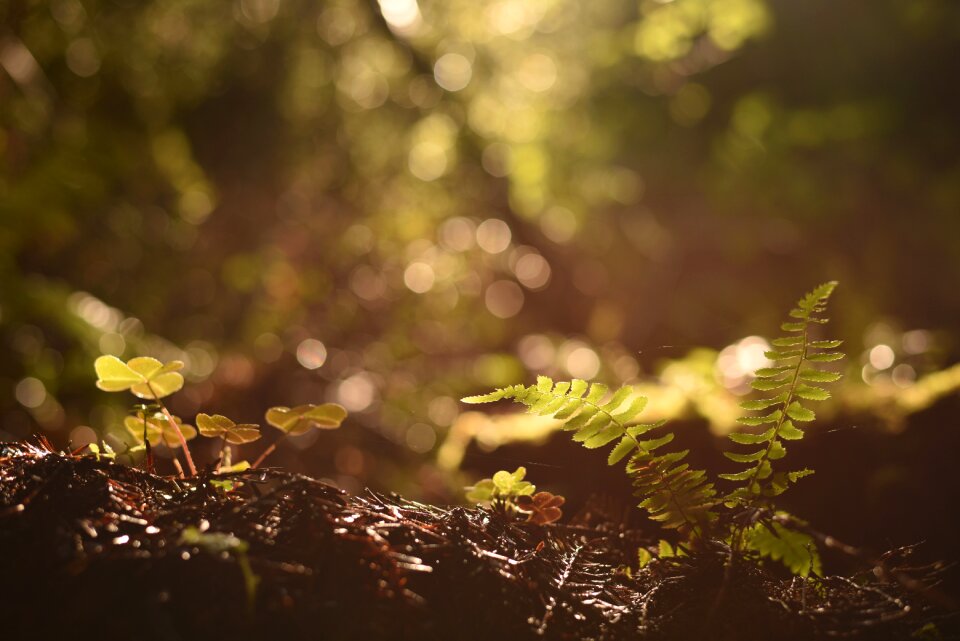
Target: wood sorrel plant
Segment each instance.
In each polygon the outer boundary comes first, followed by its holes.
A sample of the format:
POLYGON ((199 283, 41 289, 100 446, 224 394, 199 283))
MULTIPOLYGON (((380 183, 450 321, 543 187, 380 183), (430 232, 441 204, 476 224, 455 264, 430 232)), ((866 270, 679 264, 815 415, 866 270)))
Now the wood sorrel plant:
MULTIPOLYGON (((729 438, 737 445, 749 446, 749 451, 724 451, 725 457, 746 467, 742 470, 718 475, 721 480, 734 484, 728 491, 720 491, 704 470, 694 470, 684 461, 689 450, 671 451, 666 447, 674 438, 672 431, 652 436, 665 422, 643 423, 636 421, 648 402, 626 385, 610 395, 606 386, 577 379, 558 383, 542 375, 533 386, 515 385, 462 399, 467 403, 486 403, 507 399, 525 405, 530 413, 562 420, 561 430, 572 432, 573 440, 592 450, 614 444, 607 455, 610 466, 627 459, 626 470, 641 508, 665 529, 678 532, 676 545, 661 545, 657 556, 672 556, 711 541, 719 541, 735 553, 747 552, 781 561, 796 574, 820 573, 820 563, 813 537, 791 526, 802 523, 777 510, 772 499, 787 490, 790 485, 814 471, 808 469, 790 470, 780 466, 787 452, 784 442, 802 439, 805 426, 816 418, 808 403, 829 399, 830 393, 821 385, 839 380, 840 374, 822 368, 822 364, 841 359, 840 340, 818 340, 814 335, 818 326, 828 323, 823 315, 836 282, 821 285, 800 299, 781 328, 786 335, 771 342, 774 348, 765 354, 773 365, 756 370, 752 387, 766 396, 741 403, 742 409, 755 414, 738 420, 752 431, 730 433, 729 438)), ((649 551, 641 550, 641 564, 652 558, 649 551)))
MULTIPOLYGON (((146 449, 150 461, 150 448, 162 443, 172 449, 182 448, 191 475, 196 475, 197 471, 187 442, 199 435, 209 438, 219 438, 222 442, 218 471, 234 471, 249 468, 249 464, 243 461, 231 465, 229 444, 241 445, 253 442, 262 437, 257 424, 238 424, 224 415, 199 413, 196 418, 197 429, 171 413, 162 400, 183 387, 184 379, 179 372, 185 364, 176 360, 165 363, 150 357, 137 357, 125 362, 114 356, 100 356, 94 365, 98 378, 97 387, 104 391, 115 392, 129 391, 137 397, 151 402, 136 405, 124 421, 124 425, 138 444, 146 449)), ((282 436, 302 434, 312 429, 334 429, 339 427, 347 415, 346 409, 336 403, 326 403, 319 405, 304 405, 293 408, 279 406, 268 409, 265 416, 268 423, 282 432, 282 436)), ((258 466, 277 447, 274 441, 257 459, 253 466, 258 466)))

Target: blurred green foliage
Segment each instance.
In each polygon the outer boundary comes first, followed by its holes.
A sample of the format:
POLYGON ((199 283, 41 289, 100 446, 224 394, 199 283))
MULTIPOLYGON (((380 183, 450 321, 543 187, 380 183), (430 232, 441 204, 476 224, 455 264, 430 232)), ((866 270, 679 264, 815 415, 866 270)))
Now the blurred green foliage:
MULTIPOLYGON (((699 344, 750 351, 739 339, 773 325, 792 292, 817 279, 843 279, 850 303, 835 316, 851 347, 862 346, 863 381, 907 387, 918 375, 954 361, 957 348, 946 335, 960 313, 960 161, 958 155, 960 5, 951 0, 790 2, 773 0, 483 0, 338 0, 320 3, 297 0, 5 0, 0 10, 0 437, 21 438, 39 426, 59 440, 90 441, 123 421, 91 388, 90 362, 100 354, 183 360, 190 385, 172 404, 182 416, 215 408, 249 421, 270 401, 294 405, 337 400, 368 430, 347 430, 328 460, 343 477, 369 478, 372 457, 381 457, 380 478, 435 449, 458 412, 455 397, 525 377, 525 371, 626 382, 699 344)), ((731 365, 718 378, 731 389, 739 383, 731 365)))

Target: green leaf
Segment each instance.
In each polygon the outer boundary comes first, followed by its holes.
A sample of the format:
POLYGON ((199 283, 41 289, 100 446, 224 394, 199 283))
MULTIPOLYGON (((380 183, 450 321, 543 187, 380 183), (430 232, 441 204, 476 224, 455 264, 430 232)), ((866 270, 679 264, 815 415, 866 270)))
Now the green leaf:
POLYGON ((461 402, 468 404, 483 404, 498 401, 504 398, 503 390, 497 390, 487 394, 470 396, 461 398, 461 402))
POLYGON ((241 472, 250 469, 251 465, 248 461, 239 461, 231 465, 222 467, 218 470, 217 474, 223 474, 235 472, 241 472))
POLYGON ((771 442, 769 449, 768 456, 768 460, 778 460, 782 458, 786 455, 786 449, 779 440, 775 440, 771 442))
POLYGON ((552 391, 554 384, 553 380, 551 378, 544 376, 537 376, 537 390, 543 393, 549 393, 552 391))
POLYGON ((134 371, 125 363, 115 356, 100 356, 93 364, 98 377, 97 386, 103 391, 125 391, 132 385, 142 381, 142 377, 134 371))
POLYGON ((781 425, 778 432, 778 436, 786 440, 801 440, 804 436, 804 432, 794 426, 792 422, 788 420, 781 425))
POLYGON ((815 412, 801 406, 798 402, 794 402, 787 408, 786 413, 793 420, 801 422, 809 422, 815 420, 815 412))
POLYGON ((614 420, 621 424, 624 424, 636 418, 646 407, 648 400, 645 396, 636 395, 631 400, 628 406, 623 410, 613 415, 614 420))
POLYGON ((493 484, 500 493, 508 494, 514 485, 514 477, 510 472, 502 470, 495 473, 492 478, 493 484))
POLYGON ((574 434, 573 440, 577 442, 584 442, 604 429, 611 424, 610 418, 605 413, 597 413, 590 421, 574 434))
POLYGON ((751 478, 755 473, 756 468, 755 466, 739 472, 726 474, 722 473, 718 475, 719 478, 736 482, 745 481, 751 478))
POLYGON ((801 332, 805 329, 806 324, 802 322, 788 322, 781 324, 781 330, 788 332, 801 332))
POLYGON ((795 574, 801 576, 807 576, 811 573, 818 575, 822 573, 821 563, 814 540, 807 534, 790 529, 777 522, 773 522, 768 525, 761 523, 754 525, 748 532, 746 539, 748 548, 775 561, 780 561, 795 574))
POLYGON ((608 389, 606 385, 599 383, 595 383, 591 385, 590 390, 585 400, 591 403, 598 404, 601 398, 607 393, 608 389))
POLYGON ((803 343, 803 338, 800 336, 794 336, 790 337, 784 337, 775 339, 771 341, 771 344, 776 347, 789 347, 803 343))
POLYGON ((571 382, 571 386, 568 395, 573 398, 581 398, 588 388, 588 383, 581 379, 573 379, 571 382))
POLYGON ((723 452, 724 456, 735 462, 744 463, 754 462, 760 460, 766 452, 766 449, 762 449, 750 454, 741 454, 729 452, 723 452))
POLYGON ((764 355, 767 359, 775 361, 781 361, 799 356, 803 353, 801 349, 793 349, 789 350, 773 350, 764 352, 764 355))
POLYGON ((802 369, 799 374, 799 379, 811 382, 833 382, 839 380, 842 376, 839 374, 810 368, 808 369, 802 369))
POLYGON ((629 436, 624 436, 618 444, 610 453, 607 458, 608 465, 615 465, 636 448, 636 442, 629 436))
POLYGON ((143 380, 149 380, 154 376, 160 373, 164 368, 163 363, 155 358, 149 357, 137 357, 128 361, 127 366, 141 376, 143 380))
POLYGON ((579 399, 571 399, 567 398, 564 405, 559 408, 553 415, 555 419, 564 420, 570 417, 578 411, 583 405, 579 399))
POLYGON ((739 406, 743 409, 750 411, 754 411, 766 409, 785 401, 786 397, 786 393, 784 393, 768 399, 750 400, 739 403, 739 406))
POLYGON ((483 479, 473 486, 466 488, 467 493, 466 496, 467 500, 473 503, 479 503, 491 500, 495 487, 492 479, 483 479))
MULTIPOLYGON (((136 416, 125 416, 124 425, 131 436, 139 444, 143 445, 144 427, 144 421, 146 421, 147 440, 151 446, 157 446, 162 443, 172 449, 182 446, 177 430, 169 423, 164 414, 158 412, 145 416, 139 412, 136 416)), ((179 417, 173 416, 174 420, 185 440, 193 440, 197 435, 197 431, 193 426, 183 423, 179 417)))
POLYGON ((832 395, 826 390, 819 387, 800 384, 795 391, 795 395, 806 400, 811 400, 820 401, 829 399, 832 395))
POLYGON ((319 405, 307 404, 291 408, 280 406, 268 409, 265 415, 265 420, 272 426, 290 435, 298 435, 306 432, 313 428, 326 429, 333 429, 339 427, 347 415, 346 409, 336 403, 326 403, 319 405))
POLYGON ((595 449, 601 447, 622 436, 624 432, 622 426, 613 423, 588 439, 583 443, 585 448, 590 449, 595 449))
POLYGON ((740 444, 755 444, 769 441, 773 436, 776 428, 772 427, 762 433, 758 434, 754 434, 742 432, 730 432, 728 436, 733 442, 740 444))
POLYGON ((844 342, 841 340, 822 340, 818 341, 814 341, 810 343, 810 346, 815 348, 822 349, 831 349, 839 347, 844 342))
POLYGON ((599 413, 599 409, 597 407, 590 405, 583 405, 581 411, 565 423, 561 428, 562 430, 567 431, 579 430, 592 420, 599 413))
POLYGON ((759 391, 770 391, 787 385, 788 381, 784 380, 760 379, 756 379, 751 382, 751 387, 759 391))
POLYGON ((670 442, 674 439, 674 433, 668 433, 662 437, 655 439, 644 440, 638 441, 640 448, 648 452, 650 452, 670 442))
POLYGON ((757 378, 770 378, 778 376, 788 370, 793 368, 792 366, 786 365, 784 366, 761 368, 755 371, 754 374, 757 378))
POLYGON ((780 410, 776 410, 764 416, 756 417, 741 417, 737 419, 738 422, 747 426, 758 426, 763 424, 776 423, 780 420, 782 413, 780 410))
POLYGON ((626 433, 635 438, 647 432, 660 427, 666 424, 666 420, 660 420, 655 422, 639 424, 628 427, 626 433))
POLYGON ((158 360, 150 357, 136 357, 125 363, 114 356, 100 356, 93 365, 98 376, 97 387, 103 390, 112 392, 129 390, 136 396, 146 399, 160 399, 177 391, 183 387, 183 376, 175 371, 183 367, 183 362, 173 361, 165 365, 158 360))
POLYGON ((614 394, 608 402, 603 405, 602 409, 608 413, 612 413, 617 409, 629 398, 634 394, 633 388, 628 386, 621 386, 614 394))
POLYGON ((826 353, 815 354, 811 354, 806 357, 806 360, 813 362, 828 362, 840 360, 844 357, 844 354, 840 352, 824 352, 826 353))

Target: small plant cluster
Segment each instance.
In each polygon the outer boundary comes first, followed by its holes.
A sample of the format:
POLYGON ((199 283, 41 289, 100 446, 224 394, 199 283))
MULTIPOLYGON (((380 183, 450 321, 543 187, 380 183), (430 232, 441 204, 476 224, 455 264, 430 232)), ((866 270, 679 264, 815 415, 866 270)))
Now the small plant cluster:
POLYGON ((525 480, 526 470, 522 465, 513 472, 502 470, 494 474, 492 478, 483 479, 467 489, 466 497, 469 501, 477 503, 489 503, 493 509, 501 512, 526 514, 528 522, 544 525, 557 521, 563 516, 561 508, 566 498, 544 491, 536 492, 536 486, 525 480))
MULTIPOLYGON (((276 449, 278 440, 265 449, 252 465, 246 461, 232 462, 229 444, 240 445, 257 441, 262 435, 258 424, 238 424, 224 415, 199 413, 196 417, 196 427, 185 423, 181 418, 170 413, 163 400, 183 387, 184 379, 180 371, 184 365, 181 361, 162 362, 152 357, 138 357, 125 362, 114 356, 101 356, 94 362, 98 388, 110 392, 131 392, 134 396, 147 402, 135 405, 123 424, 137 444, 129 452, 147 451, 148 466, 152 466, 151 448, 163 444, 172 449, 182 448, 190 474, 195 476, 197 471, 187 442, 199 436, 221 440, 221 454, 215 469, 220 473, 239 471, 258 466, 276 449)), ((280 406, 268 409, 265 416, 266 423, 282 432, 281 437, 303 434, 311 429, 334 429, 340 426, 348 414, 343 407, 333 402, 318 405, 308 404, 291 408, 280 406)), ((106 444, 102 448, 94 443, 88 446, 89 452, 97 457, 115 457, 115 453, 106 444)))
MULTIPOLYGON (((626 459, 626 470, 641 508, 665 529, 677 532, 675 544, 664 540, 654 554, 644 548, 640 552, 641 566, 655 556, 662 558, 683 554, 709 541, 720 541, 734 553, 746 552, 780 561, 797 575, 819 574, 820 562, 813 537, 800 530, 803 522, 775 509, 772 499, 813 471, 808 469, 790 470, 780 466, 787 452, 785 442, 804 438, 804 427, 816 418, 808 403, 829 399, 830 393, 821 385, 838 380, 841 375, 822 368, 822 364, 841 359, 840 341, 814 339, 815 328, 828 322, 823 315, 836 282, 821 285, 800 299, 781 328, 786 334, 774 340, 766 356, 773 364, 757 371, 751 386, 765 396, 740 403, 751 414, 738 420, 751 430, 733 432, 728 437, 738 448, 723 454, 744 469, 718 475, 733 486, 721 491, 703 470, 692 469, 684 460, 689 450, 669 451, 674 434, 655 432, 665 424, 636 422, 648 401, 627 385, 610 394, 606 385, 578 380, 557 383, 542 375, 533 386, 515 385, 462 399, 468 404, 488 403, 506 399, 525 405, 530 413, 562 420, 561 430, 572 432, 572 439, 590 450, 614 444, 608 454, 608 464, 615 465, 626 459)), ((515 502, 533 492, 506 471, 480 482, 467 495, 472 500, 515 502)))

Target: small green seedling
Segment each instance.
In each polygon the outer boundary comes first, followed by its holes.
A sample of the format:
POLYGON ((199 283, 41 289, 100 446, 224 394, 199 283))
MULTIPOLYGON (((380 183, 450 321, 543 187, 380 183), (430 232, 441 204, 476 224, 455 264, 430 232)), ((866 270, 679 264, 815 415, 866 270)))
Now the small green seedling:
POLYGON ((513 472, 502 470, 494 474, 492 478, 483 479, 472 486, 466 488, 466 499, 471 502, 488 504, 498 511, 510 513, 523 513, 528 515, 528 521, 542 525, 556 521, 563 515, 560 507, 565 501, 564 497, 545 492, 536 492, 536 486, 525 480, 526 468, 521 466, 513 472))
POLYGON ((201 412, 196 418, 197 427, 201 435, 210 438, 221 438, 229 444, 247 444, 257 440, 261 437, 259 426, 255 424, 238 424, 223 415, 216 414, 212 416, 201 412))
POLYGON ((139 398, 155 400, 171 395, 183 387, 184 380, 179 371, 185 364, 181 361, 175 360, 164 364, 159 360, 149 357, 136 357, 125 363, 116 356, 100 356, 95 362, 95 369, 98 376, 97 387, 104 391, 112 392, 129 391, 139 398))
MULTIPOLYGON (((187 442, 199 434, 208 438, 220 438, 222 443, 218 473, 242 471, 259 465, 277 446, 276 441, 266 449, 252 466, 246 460, 231 464, 231 451, 227 444, 242 445, 258 440, 262 435, 257 424, 238 424, 224 415, 200 413, 196 418, 197 428, 184 423, 180 418, 171 414, 161 399, 181 389, 185 381, 179 371, 185 365, 180 361, 163 362, 149 357, 138 357, 125 362, 114 356, 101 356, 94 363, 99 389, 111 392, 129 391, 137 397, 153 402, 134 406, 132 414, 124 419, 124 424, 137 445, 129 451, 147 450, 148 471, 152 469, 150 448, 162 443, 173 450, 181 446, 191 474, 196 476, 196 469, 187 442)), ((270 408, 266 414, 266 422, 283 432, 283 436, 303 434, 311 429, 333 429, 339 427, 347 415, 346 409, 334 402, 318 405, 307 404, 291 408, 281 406, 270 408)), ((222 488, 232 489, 233 483, 220 480, 222 488)))
POLYGON ((116 459, 116 453, 107 443, 103 443, 102 447, 97 443, 88 443, 86 447, 87 451, 99 461, 103 459, 114 460, 116 459))
POLYGON ((221 438, 221 450, 220 461, 217 468, 217 472, 238 471, 239 464, 231 465, 231 451, 228 444, 242 445, 256 441, 261 437, 259 426, 255 424, 238 424, 227 417, 219 414, 211 415, 201 413, 196 416, 197 426, 202 436, 210 438, 221 438))
MULTIPOLYGON (((304 434, 311 429, 335 429, 339 427, 347 415, 346 409, 337 403, 325 403, 320 405, 306 404, 291 408, 281 406, 270 408, 264 416, 268 424, 283 432, 283 436, 304 434)), ((279 440, 269 446, 253 464, 254 468, 258 467, 277 447, 279 440)))
POLYGON ((466 499, 474 503, 489 503, 496 509, 516 511, 516 500, 522 496, 532 496, 537 488, 530 482, 523 480, 526 474, 526 468, 521 466, 513 472, 502 470, 494 474, 492 478, 483 479, 473 486, 466 488, 466 499))
POLYGON ((332 403, 325 403, 320 405, 306 404, 291 408, 281 406, 270 408, 265 415, 266 421, 272 426, 289 435, 299 435, 305 433, 313 428, 326 429, 334 429, 339 427, 347 415, 345 408, 338 404, 332 403))
POLYGON ((110 392, 129 391, 139 398, 152 400, 156 402, 172 430, 176 432, 191 474, 196 475, 196 469, 187 443, 187 439, 174 418, 160 399, 170 395, 183 387, 184 380, 179 371, 184 365, 182 361, 174 360, 165 364, 158 360, 150 357, 136 357, 125 363, 115 356, 105 355, 96 359, 94 367, 98 377, 97 386, 102 390, 110 392))
POLYGON ((171 415, 169 419, 162 412, 146 413, 139 409, 135 415, 129 415, 124 418, 124 425, 139 446, 144 446, 145 442, 154 447, 163 444, 169 448, 174 449, 184 446, 184 441, 193 440, 197 435, 197 430, 191 425, 183 423, 180 417, 171 415), (146 433, 146 441, 143 440, 146 433))

